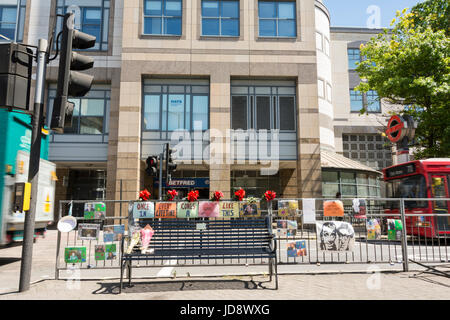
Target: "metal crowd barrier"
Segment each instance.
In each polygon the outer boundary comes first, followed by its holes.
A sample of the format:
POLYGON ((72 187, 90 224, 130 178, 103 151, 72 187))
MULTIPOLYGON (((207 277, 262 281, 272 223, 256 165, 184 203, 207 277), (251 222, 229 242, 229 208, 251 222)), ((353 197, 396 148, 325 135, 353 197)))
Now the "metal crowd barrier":
MULTIPOLYGON (((443 204, 450 203, 450 199, 445 198, 433 199, 426 198, 404 199, 365 198, 365 216, 355 213, 353 199, 314 199, 315 219, 321 225, 340 227, 350 224, 354 235, 342 237, 346 239, 350 238, 351 250, 340 250, 336 248, 324 248, 324 237, 317 229, 317 223, 304 223, 303 203, 305 199, 290 199, 276 199, 272 201, 272 209, 264 199, 260 203, 262 216, 269 214, 272 218, 273 231, 277 236, 278 260, 279 265, 288 264, 321 264, 402 263, 404 272, 409 270, 409 260, 425 263, 438 263, 449 262, 450 214, 444 209, 439 209, 443 204), (324 216, 324 202, 340 200, 343 204, 345 214, 341 217, 324 216), (295 201, 299 206, 286 215, 282 215, 283 210, 279 208, 280 201, 295 201), (433 203, 432 213, 424 213, 425 209, 419 206, 433 203), (431 231, 440 229, 440 234, 431 231), (290 221, 288 227, 283 220, 290 221)), ((120 269, 120 240, 114 241, 108 244, 115 244, 116 255, 99 261, 95 257, 95 246, 103 244, 104 225, 125 225, 125 235, 130 221, 128 210, 135 201, 117 200, 64 200, 60 202, 59 218, 68 214, 68 203, 81 203, 104 202, 108 212, 119 216, 106 216, 100 219, 84 219, 84 217, 76 217, 78 223, 100 224, 100 232, 97 240, 78 240, 78 228, 68 233, 58 232, 55 271, 57 280, 61 270, 71 269, 71 264, 64 261, 64 248, 79 247, 86 247, 86 260, 76 265, 81 269, 120 269), (107 208, 112 205, 113 209, 107 208)), ((259 260, 237 261, 221 259, 217 261, 176 261, 177 265, 187 266, 191 263, 204 263, 209 265, 260 264, 265 262, 259 260)), ((163 261, 144 262, 135 266, 140 267, 164 265, 163 261)), ((202 220, 220 218, 176 218, 202 220)), ((244 217, 230 219, 246 219, 244 217)))

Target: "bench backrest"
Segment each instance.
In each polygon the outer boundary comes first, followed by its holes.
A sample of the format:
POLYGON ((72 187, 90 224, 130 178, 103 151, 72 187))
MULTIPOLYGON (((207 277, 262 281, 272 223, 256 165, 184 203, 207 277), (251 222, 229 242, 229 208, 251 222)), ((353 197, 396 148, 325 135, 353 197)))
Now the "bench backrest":
POLYGON ((142 228, 147 224, 151 225, 155 232, 150 244, 150 248, 161 249, 166 249, 187 248, 202 249, 227 248, 225 249, 256 247, 268 247, 271 243, 272 231, 269 217, 260 218, 225 220, 215 220, 167 219, 151 219, 139 220, 139 224, 142 228))

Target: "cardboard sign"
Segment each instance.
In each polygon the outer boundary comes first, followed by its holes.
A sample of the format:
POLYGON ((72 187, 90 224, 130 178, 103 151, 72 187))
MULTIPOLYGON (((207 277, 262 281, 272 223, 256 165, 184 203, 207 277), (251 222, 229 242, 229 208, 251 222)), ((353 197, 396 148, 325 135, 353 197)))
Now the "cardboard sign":
POLYGON ((198 202, 178 202, 177 205, 177 217, 180 218, 197 218, 198 216, 198 202))
POLYGON ((176 202, 157 202, 155 206, 155 213, 154 217, 157 218, 176 218, 177 204, 176 202))
POLYGON ((302 199, 303 210, 303 214, 302 216, 303 220, 303 224, 316 224, 316 220, 315 199, 307 198, 306 199, 302 199))
POLYGON ((219 217, 219 203, 216 201, 200 201, 199 204, 199 217, 219 217))
POLYGON ((228 218, 232 218, 239 217, 239 202, 235 201, 222 201, 220 202, 219 203, 219 210, 220 212, 219 216, 221 217, 228 218))
POLYGON ((133 208, 133 216, 135 219, 152 218, 154 217, 154 203, 152 202, 135 202, 133 208))
POLYGON ((342 201, 338 200, 334 200, 330 201, 325 201, 324 204, 324 216, 327 217, 343 217, 344 215, 344 207, 342 201))

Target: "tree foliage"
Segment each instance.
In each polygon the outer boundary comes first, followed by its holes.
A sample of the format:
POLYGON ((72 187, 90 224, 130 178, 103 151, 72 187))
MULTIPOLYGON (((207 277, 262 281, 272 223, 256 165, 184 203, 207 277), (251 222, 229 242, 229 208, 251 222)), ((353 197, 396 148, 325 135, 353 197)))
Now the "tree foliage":
POLYGON ((411 115, 419 123, 416 132, 416 158, 437 157, 445 157, 450 156, 450 74, 449 5, 449 0, 429 0, 415 6, 409 11, 405 9, 397 14, 392 24, 394 29, 386 30, 361 47, 361 55, 365 58, 356 69, 362 80, 361 84, 355 89, 364 92, 371 90, 376 90, 380 98, 390 103, 404 105, 403 114, 411 115))

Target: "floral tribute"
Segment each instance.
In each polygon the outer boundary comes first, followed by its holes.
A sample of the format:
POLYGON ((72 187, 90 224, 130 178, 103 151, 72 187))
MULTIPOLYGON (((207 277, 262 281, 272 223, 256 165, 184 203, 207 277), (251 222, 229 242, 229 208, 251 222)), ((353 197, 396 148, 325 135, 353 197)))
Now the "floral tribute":
POLYGON ((177 197, 178 193, 175 189, 171 190, 168 190, 167 193, 169 198, 168 199, 169 201, 173 201, 176 195, 177 197))
POLYGON ((199 191, 197 190, 193 190, 188 193, 187 198, 189 202, 194 202, 198 200, 199 195, 199 191))
POLYGON ((238 190, 234 193, 236 198, 239 200, 237 201, 242 201, 244 198, 246 193, 245 192, 241 187, 239 190, 238 190))
POLYGON ((140 190, 139 196, 139 200, 142 201, 147 201, 150 197, 151 196, 150 192, 146 189, 145 189, 141 191, 140 190))
POLYGON ((276 192, 275 192, 271 190, 268 190, 264 193, 264 197, 267 201, 271 201, 275 199, 276 197, 276 192))
POLYGON ((214 201, 220 201, 220 199, 224 197, 223 193, 220 191, 215 191, 211 200, 214 201))

